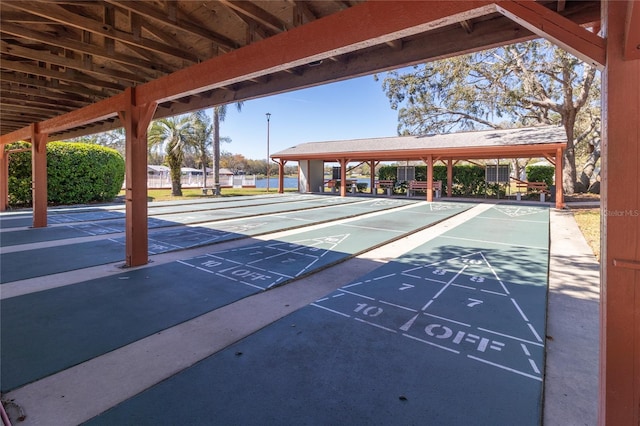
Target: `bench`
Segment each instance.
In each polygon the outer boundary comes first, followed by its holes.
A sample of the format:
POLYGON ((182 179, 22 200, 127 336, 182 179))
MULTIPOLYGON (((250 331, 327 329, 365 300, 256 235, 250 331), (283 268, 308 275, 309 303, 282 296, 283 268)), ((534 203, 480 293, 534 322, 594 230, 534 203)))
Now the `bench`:
MULTIPOLYGON (((409 182, 407 189, 407 196, 411 196, 414 192, 418 191, 426 193, 427 189, 427 181, 417 181, 413 180, 409 182)), ((440 194, 442 190, 442 181, 432 181, 432 190, 436 191, 436 198, 440 198, 440 194)))
POLYGON ((545 201, 544 200, 545 195, 550 194, 548 186, 545 182, 531 182, 516 180, 516 190, 517 188, 516 196, 518 201, 520 201, 522 193, 533 192, 539 193, 541 201, 545 201))
MULTIPOLYGON (((340 181, 333 179, 326 181, 325 184, 330 190, 331 188, 331 192, 336 192, 337 188, 339 187, 338 182, 340 181)), ((346 182, 347 188, 351 188, 352 192, 356 193, 355 192, 357 189, 357 180, 351 180, 347 179, 346 182)), ((324 187, 323 189, 322 187, 322 193, 323 191, 324 187)))
POLYGON ((392 180, 379 180, 375 182, 376 194, 378 189, 382 189, 384 193, 385 190, 387 194, 387 195, 391 195, 392 190, 395 184, 396 183, 392 180))
POLYGON ((211 191, 211 195, 214 195, 215 193, 215 188, 212 188, 202 187, 202 193, 203 195, 207 195, 208 191, 211 191))

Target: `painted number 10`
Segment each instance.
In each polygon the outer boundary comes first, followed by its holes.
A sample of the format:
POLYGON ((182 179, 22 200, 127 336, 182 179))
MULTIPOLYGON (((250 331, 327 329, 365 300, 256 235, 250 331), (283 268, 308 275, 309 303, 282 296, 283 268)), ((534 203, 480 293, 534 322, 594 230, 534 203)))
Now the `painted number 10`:
POLYGON ((358 304, 355 309, 354 312, 358 312, 363 314, 364 315, 368 316, 373 317, 379 316, 383 311, 383 309, 379 307, 374 306, 370 306, 366 304, 362 303, 358 304))

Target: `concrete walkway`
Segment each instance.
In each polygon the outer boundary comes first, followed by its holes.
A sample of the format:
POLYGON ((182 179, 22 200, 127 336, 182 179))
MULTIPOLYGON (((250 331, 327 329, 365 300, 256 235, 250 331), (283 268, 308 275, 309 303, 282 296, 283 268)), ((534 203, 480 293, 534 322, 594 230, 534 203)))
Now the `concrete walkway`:
POLYGON ((549 283, 547 341, 544 417, 544 426, 595 426, 597 422, 599 354, 599 265, 591 249, 586 242, 570 211, 557 211, 551 210, 550 278, 549 283))

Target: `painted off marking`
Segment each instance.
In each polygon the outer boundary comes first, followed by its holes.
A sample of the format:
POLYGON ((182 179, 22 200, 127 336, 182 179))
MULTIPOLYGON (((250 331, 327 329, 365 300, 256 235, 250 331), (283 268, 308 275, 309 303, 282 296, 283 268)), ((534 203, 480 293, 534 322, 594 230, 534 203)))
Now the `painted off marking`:
POLYGON ((456 350, 440 345, 419 338, 406 334, 403 333, 403 336, 407 337, 414 340, 419 341, 426 344, 445 350, 456 354, 460 354, 460 352, 456 350))

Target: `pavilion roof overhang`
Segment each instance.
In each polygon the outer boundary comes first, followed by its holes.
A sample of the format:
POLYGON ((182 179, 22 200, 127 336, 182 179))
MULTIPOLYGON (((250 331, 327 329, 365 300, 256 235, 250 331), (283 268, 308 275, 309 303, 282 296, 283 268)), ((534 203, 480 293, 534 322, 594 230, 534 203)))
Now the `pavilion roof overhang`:
POLYGON ((444 160, 448 159, 459 160, 509 158, 555 157, 558 149, 565 150, 567 143, 566 135, 563 127, 551 126, 464 132, 434 135, 391 137, 304 143, 270 155, 272 159, 289 161, 322 160, 328 162, 335 162, 340 159, 347 159, 351 161, 368 161, 372 160, 387 161, 425 160, 430 154, 434 160, 444 160))
MULTIPOLYGON (((136 88, 137 102, 158 102, 154 119, 374 73, 530 39, 541 35, 513 20, 525 12, 509 9, 519 5, 487 0, 471 2, 434 2, 426 9, 421 2, 364 2, 357 0, 269 1, 201 1, 178 0, 169 2, 137 1, 53 2, 51 1, 1 1, 2 107, 0 111, 0 145, 30 138, 30 123, 39 123, 37 131, 48 135, 48 140, 62 140, 122 127, 118 114, 122 107, 115 105, 127 89, 136 88), (398 24, 396 17, 411 18, 414 24, 398 24)), ((572 40, 592 37, 579 27, 592 25, 600 20, 600 1, 567 1, 537 0, 526 7, 537 6, 538 25, 546 28, 553 24, 543 16, 548 12, 578 33, 572 40)), ((602 57, 604 50, 596 46, 597 53, 602 57)))

